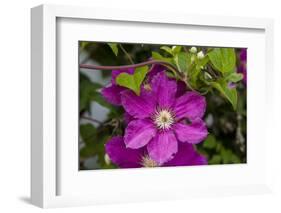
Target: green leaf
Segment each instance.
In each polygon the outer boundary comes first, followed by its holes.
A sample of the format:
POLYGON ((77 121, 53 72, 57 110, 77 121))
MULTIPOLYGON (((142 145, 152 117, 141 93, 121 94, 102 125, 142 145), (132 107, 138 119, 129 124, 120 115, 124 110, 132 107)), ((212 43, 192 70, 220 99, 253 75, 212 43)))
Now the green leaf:
POLYGON ((182 48, 182 46, 173 46, 172 49, 172 54, 174 55, 180 52, 182 48))
POLYGON ((140 88, 142 83, 145 78, 148 71, 148 66, 142 66, 144 67, 140 67, 136 68, 134 74, 122 73, 118 75, 116 79, 116 83, 121 86, 128 88, 132 90, 138 95, 140 95, 140 88))
POLYGON ((171 48, 167 46, 163 46, 159 48, 161 49, 172 55, 173 55, 173 53, 172 48, 171 48))
POLYGON ((114 43, 108 43, 109 46, 115 55, 116 57, 118 54, 118 44, 114 43))
POLYGON ((156 60, 162 60, 169 63, 172 63, 172 58, 168 58, 163 56, 157 52, 152 51, 152 58, 156 60))
POLYGON ((231 70, 232 72, 235 67, 236 63, 236 59, 235 50, 232 48, 214 48, 213 50, 208 53, 209 58, 212 63, 213 67, 219 71, 223 73, 230 72, 231 70))
POLYGON ((234 110, 236 110, 237 106, 237 92, 236 88, 229 88, 227 82, 221 80, 217 82, 212 82, 211 85, 219 91, 232 105, 234 110))
POLYGON ((234 72, 229 75, 225 77, 225 80, 236 83, 242 80, 243 78, 243 74, 234 72))
POLYGON ((182 52, 179 52, 181 53, 176 54, 174 58, 174 61, 176 65, 180 72, 185 73, 183 72, 187 72, 188 68, 188 57, 186 53, 182 52))

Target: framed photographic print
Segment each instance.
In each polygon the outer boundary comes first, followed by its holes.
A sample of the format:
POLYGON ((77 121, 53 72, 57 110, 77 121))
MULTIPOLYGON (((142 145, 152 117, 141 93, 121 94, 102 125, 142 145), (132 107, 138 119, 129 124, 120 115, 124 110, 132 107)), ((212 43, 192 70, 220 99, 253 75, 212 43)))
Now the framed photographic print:
POLYGON ((44 5, 32 9, 32 163, 31 197, 34 204, 43 207, 86 205, 101 203, 132 202, 185 198, 197 196, 261 193, 270 192, 270 162, 269 158, 270 132, 275 130, 271 120, 272 99, 269 92, 273 69, 272 60, 272 20, 265 19, 205 16, 197 16, 185 14, 176 14, 168 17, 164 14, 141 11, 112 11, 104 13, 102 9, 44 5))

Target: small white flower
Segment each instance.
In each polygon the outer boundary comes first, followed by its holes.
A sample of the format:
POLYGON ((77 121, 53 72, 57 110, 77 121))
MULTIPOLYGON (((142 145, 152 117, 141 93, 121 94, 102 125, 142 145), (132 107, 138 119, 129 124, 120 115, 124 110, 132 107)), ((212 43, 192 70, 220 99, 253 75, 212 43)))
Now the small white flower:
POLYGON ((195 47, 191 47, 190 50, 191 53, 195 54, 197 52, 197 48, 195 47))
POLYGON ((197 53, 197 58, 199 59, 203 59, 205 56, 203 52, 201 51, 197 53))

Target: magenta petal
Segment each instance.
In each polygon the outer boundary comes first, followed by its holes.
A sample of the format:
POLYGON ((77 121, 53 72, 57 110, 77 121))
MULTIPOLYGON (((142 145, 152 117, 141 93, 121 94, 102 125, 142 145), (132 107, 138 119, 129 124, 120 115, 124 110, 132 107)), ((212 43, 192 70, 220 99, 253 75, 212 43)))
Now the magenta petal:
POLYGON ((195 149, 192 144, 184 143, 179 143, 178 146, 178 151, 175 155, 173 159, 172 159, 163 165, 166 166, 182 166, 201 165, 208 165, 207 160, 205 156, 199 154, 195 149))
POLYGON ((136 118, 140 118, 140 119, 149 117, 154 111, 155 109, 155 105, 154 101, 148 100, 140 96, 138 96, 134 93, 131 91, 127 90, 121 93, 121 101, 124 108, 126 112, 127 112, 132 116, 136 118))
POLYGON ((153 107, 155 109, 157 105, 157 98, 153 92, 152 93, 151 89, 149 84, 149 88, 147 88, 144 86, 142 86, 141 90, 141 94, 140 96, 149 103, 149 105, 153 107))
POLYGON ((143 153, 143 149, 134 149, 126 148, 122 137, 114 137, 109 141, 107 142, 105 146, 106 152, 112 162, 122 168, 135 168, 142 167, 141 164, 142 157, 143 153))
POLYGON ((134 118, 128 113, 126 111, 124 114, 124 121, 127 126, 133 119, 134 121, 134 118))
POLYGON ((125 143, 127 147, 135 149, 137 149, 146 145, 151 139, 151 138, 155 136, 156 132, 156 130, 152 122, 148 120, 144 120, 138 119, 140 120, 134 120, 130 122, 125 131, 124 140, 125 143))
POLYGON ((156 75, 161 72, 165 71, 166 68, 162 65, 158 64, 153 64, 150 70, 147 75, 148 81, 150 82, 154 77, 156 75))
POLYGON ((206 106, 206 102, 205 97, 200 95, 196 92, 186 92, 185 94, 178 98, 177 99, 175 105, 175 110, 176 116, 178 119, 183 118, 187 118, 191 120, 192 120, 199 117, 200 118, 202 118, 205 112, 206 106))
POLYGON ((121 105, 121 97, 120 93, 126 89, 123 87, 121 87, 116 85, 112 85, 107 87, 106 87, 102 89, 101 93, 106 100, 110 103, 116 105, 121 105))
POLYGON ((165 132, 160 132, 151 140, 147 146, 147 150, 149 154, 150 158, 157 162, 160 166, 161 165, 169 160, 173 158, 173 156, 178 150, 178 143, 176 138, 173 132, 171 131, 163 131, 165 132))
POLYGON ((177 83, 177 88, 176 97, 179 97, 185 94, 187 90, 186 84, 182 81, 178 80, 177 83))
POLYGON ((242 48, 240 52, 240 59, 242 62, 246 62, 247 60, 247 48, 242 48))
POLYGON ((159 106, 162 108, 169 108, 173 105, 175 101, 175 97, 177 89, 177 84, 175 80, 171 80, 166 76, 165 72, 160 72, 153 78, 151 82, 152 90, 157 98, 159 106))
POLYGON ((178 123, 174 125, 174 130, 179 141, 184 142, 190 143, 192 144, 196 144, 202 141, 207 137, 208 133, 205 123, 200 119, 198 118, 195 120, 189 125, 181 123, 178 123))

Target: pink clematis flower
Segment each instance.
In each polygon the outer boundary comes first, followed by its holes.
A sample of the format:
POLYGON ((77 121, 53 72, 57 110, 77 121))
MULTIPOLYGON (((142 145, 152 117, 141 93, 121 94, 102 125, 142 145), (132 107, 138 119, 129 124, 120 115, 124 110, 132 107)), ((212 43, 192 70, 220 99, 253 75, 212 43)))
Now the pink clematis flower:
POLYGON ((176 81, 168 78, 164 72, 160 72, 151 78, 150 89, 146 89, 142 88, 141 95, 139 96, 129 90, 121 92, 121 99, 122 105, 127 113, 133 117, 126 128, 124 137, 124 141, 126 148, 135 149, 146 148, 149 158, 156 162, 160 166, 173 159, 180 148, 179 143, 197 144, 204 140, 207 136, 208 132, 205 124, 202 118, 205 112, 206 104, 205 98, 196 92, 184 92, 181 96, 177 97, 177 88, 178 86, 176 81))
MULTIPOLYGON (((149 157, 147 151, 144 147, 137 149, 126 148, 123 137, 119 136, 113 138, 107 142, 106 147, 106 152, 112 162, 121 168, 130 168, 151 167, 155 167, 159 166, 156 162, 149 157)), ((173 159, 161 165, 164 166, 188 166, 203 165, 207 165, 207 159, 202 155, 196 152, 192 144, 186 143, 179 143, 179 150, 175 155, 173 159)))

